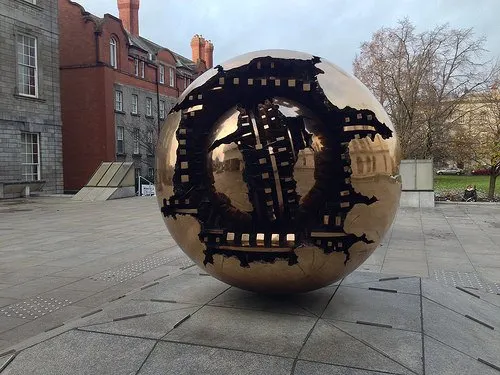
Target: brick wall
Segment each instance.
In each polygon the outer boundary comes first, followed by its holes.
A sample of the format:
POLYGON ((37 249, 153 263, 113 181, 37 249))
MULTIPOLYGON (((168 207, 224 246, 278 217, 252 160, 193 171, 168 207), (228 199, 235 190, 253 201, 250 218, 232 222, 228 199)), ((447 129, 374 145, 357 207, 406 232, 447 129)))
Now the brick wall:
POLYGON ((169 68, 176 68, 175 56, 167 49, 161 50, 155 61, 145 61, 145 79, 135 75, 134 60, 137 56, 147 60, 149 52, 155 54, 154 50, 142 51, 140 47, 127 45, 128 36, 120 20, 110 15, 106 15, 101 19, 88 15, 81 6, 68 0, 59 0, 60 41, 61 59, 61 83, 64 157, 64 189, 71 191, 77 190, 85 185, 97 167, 104 161, 134 161, 136 167, 141 169, 141 174, 146 175, 150 166, 154 165, 154 159, 143 150, 137 155, 133 155, 133 129, 139 128, 144 138, 148 128, 157 129, 158 104, 157 91, 166 104, 166 114, 170 110, 179 94, 184 88, 184 79, 174 82, 174 87, 170 87, 169 68), (125 130, 125 155, 116 155, 116 126, 123 126, 125 130), (118 67, 114 70, 110 65, 110 38, 117 40, 118 67), (115 90, 118 86, 123 93, 124 107, 123 113, 115 113, 115 90), (157 63, 165 65, 165 83, 157 83, 157 63), (153 104, 153 118, 145 118, 146 97, 151 97, 153 104), (132 116, 130 107, 133 94, 138 95, 138 116, 132 116))
POLYGON ((59 65, 59 38, 56 0, 38 0, 36 7, 22 0, 0 0, 0 146, 0 181, 22 181, 21 131, 39 133, 40 141, 40 155, 41 179, 46 181, 44 191, 48 193, 62 193, 63 187, 62 149, 59 65), (20 33, 37 37, 38 98, 29 98, 18 95, 17 82, 17 55, 16 36, 20 33))

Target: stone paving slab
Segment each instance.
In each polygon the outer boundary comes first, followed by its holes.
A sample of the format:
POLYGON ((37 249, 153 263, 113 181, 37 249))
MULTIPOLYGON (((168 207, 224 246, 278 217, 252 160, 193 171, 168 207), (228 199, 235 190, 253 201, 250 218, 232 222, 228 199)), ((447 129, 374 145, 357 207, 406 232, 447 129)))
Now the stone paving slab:
POLYGON ((359 368, 367 370, 382 371, 394 374, 411 374, 411 372, 403 366, 374 348, 348 334, 331 323, 326 321, 321 320, 316 325, 308 340, 305 344, 298 358, 314 362, 326 363, 354 368, 359 368))
POLYGON ((164 337, 165 340, 202 345, 208 345, 222 348, 235 349, 257 353, 290 357, 292 358, 298 354, 303 342, 312 328, 316 319, 304 316, 272 313, 261 311, 205 306, 190 317, 187 321, 164 337), (270 331, 276 334, 270 335, 270 331))
POLYGON ((67 374, 92 375, 98 374, 103 375, 107 374, 112 375, 120 374, 127 375, 135 375, 141 366, 148 353, 153 349, 155 341, 121 336, 116 336, 78 331, 70 331, 33 347, 21 353, 7 366, 1 375, 28 374, 67 375, 67 374))
POLYGON ((287 358, 223 349, 166 342, 160 342, 155 348, 146 362, 138 374, 141 375, 152 375, 163 374, 167 375, 190 374, 205 374, 209 375, 230 374, 247 375, 262 374, 285 375, 289 375, 293 365, 293 359, 287 358))
MULTIPOLYGON (((457 289, 450 289, 465 298, 455 297, 461 304, 436 305, 456 318, 479 325, 465 314, 497 329, 499 315, 491 315, 500 302, 500 265, 497 258, 500 254, 500 205, 438 205, 433 209, 399 209, 393 225, 376 251, 360 268, 357 272, 345 279, 339 288, 333 287, 287 299, 258 296, 228 286, 204 274, 180 250, 166 231, 154 198, 133 198, 98 203, 72 201, 67 198, 41 198, 0 202, 0 310, 25 303, 37 298, 67 300, 71 303, 40 318, 32 319, 0 315, 0 350, 35 340, 34 336, 49 337, 55 332, 63 332, 82 316, 122 301, 135 291, 134 300, 146 302, 156 299, 196 307, 190 318, 216 316, 215 312, 230 310, 244 311, 243 317, 252 323, 261 314, 319 319, 321 323, 343 322, 348 325, 357 325, 359 321, 389 325, 403 332, 420 332, 414 314, 415 300, 422 299, 429 310, 435 307, 432 303, 445 301, 446 292, 437 287, 427 294, 424 280, 423 297, 420 293, 420 277, 428 277, 450 287, 457 286, 480 296, 490 307, 472 301, 478 298, 457 289), (384 303, 395 308, 384 313, 384 303), (396 276, 402 279, 381 280, 396 276), (347 305, 352 309, 351 314, 345 309, 347 305)), ((82 323, 81 330, 95 329, 115 335, 122 329, 128 333, 156 339, 173 328, 169 326, 177 319, 166 310, 122 322, 102 321, 91 325, 82 323), (157 333, 147 327, 168 327, 157 333)), ((327 367, 332 374, 347 369, 338 363, 313 364, 307 361, 302 362, 299 356, 294 359, 295 374, 307 368, 313 373, 327 367)), ((466 361, 474 360, 473 370, 486 365, 468 355, 466 361)), ((241 350, 227 344, 224 338, 221 350, 241 350)), ((410 360, 400 373, 413 372, 410 360)), ((458 335, 441 326, 444 335, 458 335)), ((366 340, 356 337, 355 341, 371 347, 366 340)), ((194 346, 202 348, 205 344, 197 342, 194 346)), ((384 357, 384 352, 381 348, 377 353, 384 357)), ((159 343, 168 341, 164 336, 159 343)))
POLYGON ((262 311, 311 316, 317 316, 322 313, 332 297, 337 287, 327 287, 309 293, 290 296, 272 296, 260 295, 250 292, 234 288, 229 289, 212 300, 209 304, 213 306, 230 307, 242 309, 258 310, 262 311))
MULTIPOLYGON (((264 295, 252 294, 230 287, 221 291, 217 283, 211 285, 213 292, 209 300, 198 291, 206 290, 207 276, 190 269, 147 288, 129 292, 126 296, 19 345, 14 358, 2 374, 32 374, 41 375, 64 374, 232 374, 342 374, 363 375, 384 374, 401 375, 482 374, 500 374, 500 334, 497 327, 500 306, 491 303, 500 297, 494 294, 447 287, 432 281, 413 277, 397 278, 393 276, 355 272, 339 285, 300 295, 280 296, 281 310, 264 295), (387 324, 372 320, 360 321, 357 317, 370 317, 369 306, 357 304, 361 298, 372 304, 380 298, 381 293, 392 296, 390 300, 382 300, 386 315, 393 319, 395 310, 404 312, 410 298, 418 298, 419 304, 414 310, 418 324, 387 324), (173 286, 177 287, 183 282, 198 290, 191 294, 189 304, 149 298, 151 288, 167 290, 173 286), (309 311, 301 314, 292 306, 307 306, 307 300, 318 314, 309 311), (419 293, 407 293, 400 290, 414 291, 416 279, 419 286, 419 293), (327 303, 316 303, 323 300, 323 295, 332 297, 327 303), (384 292, 391 282, 396 291, 384 292), (340 310, 342 315, 331 315, 340 310)), ((384 314, 383 307, 376 307, 377 314, 384 314)))
POLYGON ((385 325, 395 328, 417 331, 420 329, 420 298, 416 295, 388 292, 381 287, 370 290, 341 285, 322 315, 322 317, 326 319, 346 321, 355 323, 359 321, 385 325), (386 308, 391 305, 390 309, 386 308))
POLYGON ((179 264, 192 264, 176 245, 168 233, 157 211, 154 198, 123 200, 99 204, 75 202, 65 197, 57 198, 35 198, 5 201, 0 202, 0 340, 11 346, 26 338, 40 333, 54 325, 59 325, 79 314, 99 306, 165 276, 181 271, 179 264), (7 315, 3 312, 22 311, 19 306, 25 307, 37 298, 67 300, 72 307, 56 314, 51 311, 28 324, 25 319, 32 320, 36 314, 20 319, 14 314, 7 315))

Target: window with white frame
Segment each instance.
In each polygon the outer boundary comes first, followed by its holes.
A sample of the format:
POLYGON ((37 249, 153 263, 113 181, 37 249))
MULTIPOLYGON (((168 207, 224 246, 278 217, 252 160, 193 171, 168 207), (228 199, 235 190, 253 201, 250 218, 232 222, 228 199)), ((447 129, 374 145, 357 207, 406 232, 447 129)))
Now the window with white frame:
POLYGON ((124 127, 120 126, 117 126, 116 145, 116 152, 119 154, 124 154, 124 127))
POLYGON ((143 61, 141 61, 141 78, 145 78, 145 62, 143 61))
POLYGON ((134 72, 135 76, 138 76, 139 74, 139 61, 136 57, 134 60, 134 72))
POLYGON ((152 98, 148 98, 150 97, 146 98, 146 116, 152 116, 152 98))
POLYGON ((115 93, 115 110, 121 112, 123 111, 123 93, 120 91, 116 90, 115 93))
POLYGON ((114 68, 116 69, 118 67, 117 58, 117 42, 115 38, 111 38, 110 41, 110 65, 114 68))
POLYGON ((188 85, 188 81, 187 77, 184 77, 184 89, 186 89, 188 85))
POLYGON ((133 153, 136 155, 140 154, 140 144, 139 146, 140 136, 139 129, 137 128, 135 128, 133 132, 133 140, 134 148, 133 153))
POLYGON ((170 82, 169 82, 171 87, 175 87, 175 70, 173 68, 169 68, 169 72, 170 82))
POLYGON ((165 101, 161 100, 159 103, 159 117, 160 119, 164 119, 165 117, 165 101))
POLYGON ((39 134, 33 133, 21 132, 22 158, 22 176, 23 180, 28 181, 36 181, 41 179, 40 168, 40 157, 39 138, 39 134))
POLYGON ((165 82, 165 67, 163 65, 159 65, 159 82, 162 84, 166 83, 165 82))
POLYGON ((37 57, 37 39, 31 36, 18 34, 17 36, 18 66, 18 90, 20 95, 25 95, 34 97, 38 97, 38 80, 37 57))
POLYGON ((138 95, 133 94, 132 97, 131 113, 133 114, 137 114, 138 112, 138 95))

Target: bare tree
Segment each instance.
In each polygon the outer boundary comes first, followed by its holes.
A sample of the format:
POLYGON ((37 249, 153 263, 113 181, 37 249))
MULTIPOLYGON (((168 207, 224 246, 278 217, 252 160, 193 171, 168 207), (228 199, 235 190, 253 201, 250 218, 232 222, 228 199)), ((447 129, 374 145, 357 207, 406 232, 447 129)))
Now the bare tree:
POLYGON ((386 109, 399 134, 403 155, 407 158, 435 158, 437 162, 446 159, 450 140, 450 128, 453 124, 455 110, 468 96, 483 89, 491 81, 494 70, 490 62, 483 60, 485 38, 476 38, 472 29, 453 29, 446 25, 441 25, 430 31, 417 33, 414 26, 408 19, 404 19, 394 28, 383 28, 374 33, 371 40, 362 44, 360 53, 356 57, 353 63, 354 74, 369 87, 386 109))

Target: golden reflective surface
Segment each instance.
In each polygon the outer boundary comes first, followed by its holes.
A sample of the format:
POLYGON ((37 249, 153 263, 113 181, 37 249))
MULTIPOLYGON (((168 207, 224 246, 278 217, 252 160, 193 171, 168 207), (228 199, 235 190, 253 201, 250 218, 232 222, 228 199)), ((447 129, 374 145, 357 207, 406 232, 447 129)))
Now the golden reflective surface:
POLYGON ((363 263, 376 248, 393 221, 399 200, 401 186, 398 175, 399 151, 394 128, 381 107, 362 84, 333 65, 309 55, 286 51, 262 51, 233 60, 218 72, 208 71, 190 86, 169 115, 163 127, 157 152, 157 195, 161 211, 169 231, 185 253, 207 272, 226 283, 245 289, 273 293, 309 291, 329 284, 347 275, 363 263))

